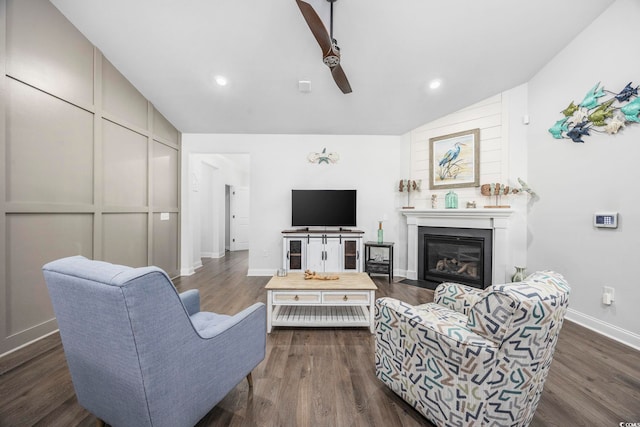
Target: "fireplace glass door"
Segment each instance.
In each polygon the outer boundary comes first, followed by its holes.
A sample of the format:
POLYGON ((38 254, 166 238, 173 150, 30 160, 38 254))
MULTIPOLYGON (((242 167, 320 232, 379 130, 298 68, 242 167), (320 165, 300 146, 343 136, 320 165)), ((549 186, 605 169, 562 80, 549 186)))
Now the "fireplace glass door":
POLYGON ((446 281, 462 282, 472 284, 478 287, 482 287, 483 267, 482 261, 483 257, 483 253, 482 242, 477 239, 456 237, 440 236, 436 239, 432 235, 428 242, 425 242, 426 266, 426 273, 431 278, 442 279, 446 281))
POLYGON ((446 282, 456 282, 483 289, 491 283, 491 264, 492 238, 490 230, 463 229, 446 229, 430 228, 421 233, 422 240, 420 249, 421 257, 420 279, 436 284, 446 282))

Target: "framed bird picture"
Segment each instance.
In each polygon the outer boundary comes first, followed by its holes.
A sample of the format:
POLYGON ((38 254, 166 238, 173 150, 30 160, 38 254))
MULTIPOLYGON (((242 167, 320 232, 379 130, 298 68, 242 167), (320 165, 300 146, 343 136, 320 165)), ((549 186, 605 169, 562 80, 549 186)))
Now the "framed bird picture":
POLYGON ((429 139, 430 169, 430 190, 442 189, 479 186, 479 160, 480 128, 454 133, 429 139))

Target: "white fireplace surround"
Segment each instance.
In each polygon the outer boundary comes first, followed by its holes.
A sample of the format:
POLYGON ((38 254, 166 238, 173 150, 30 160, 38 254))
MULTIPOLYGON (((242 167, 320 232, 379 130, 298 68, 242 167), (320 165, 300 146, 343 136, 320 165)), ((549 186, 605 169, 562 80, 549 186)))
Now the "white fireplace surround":
POLYGON ((492 276, 492 283, 505 283, 510 281, 507 270, 507 262, 509 257, 508 246, 508 238, 510 223, 509 219, 514 211, 510 209, 483 209, 442 209, 420 210, 402 210, 407 219, 407 238, 408 242, 407 255, 407 268, 406 275, 409 280, 418 280, 418 226, 435 227, 466 228, 477 229, 493 229, 492 276))

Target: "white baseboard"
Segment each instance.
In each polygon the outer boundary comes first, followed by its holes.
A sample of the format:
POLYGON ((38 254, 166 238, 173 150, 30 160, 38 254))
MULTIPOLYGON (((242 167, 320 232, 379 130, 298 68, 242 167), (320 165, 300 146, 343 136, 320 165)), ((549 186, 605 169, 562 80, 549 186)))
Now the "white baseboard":
POLYGON ((637 350, 640 350, 640 335, 631 332, 593 317, 569 308, 566 315, 567 319, 594 331, 631 347, 637 350))
POLYGON ((192 268, 181 268, 180 272, 180 276, 191 276, 191 275, 195 274, 195 270, 192 268))
POLYGON ((221 258, 225 256, 225 253, 223 252, 202 252, 201 254, 201 258, 206 258, 217 259, 221 258))
POLYGON ((19 350, 32 344, 38 341, 56 333, 59 332, 59 328, 54 330, 48 333, 23 344, 4 353, 0 354, 0 358, 1 358, 19 350))

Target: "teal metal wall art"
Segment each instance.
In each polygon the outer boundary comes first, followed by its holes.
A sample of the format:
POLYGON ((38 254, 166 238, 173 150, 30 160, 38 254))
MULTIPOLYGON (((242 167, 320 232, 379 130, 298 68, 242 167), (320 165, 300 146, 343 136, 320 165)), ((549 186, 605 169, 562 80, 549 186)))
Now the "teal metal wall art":
POLYGON ((562 110, 563 118, 559 120, 548 130, 555 139, 569 139, 577 143, 584 143, 583 136, 589 136, 591 131, 603 133, 614 134, 631 122, 640 123, 640 99, 638 95, 638 86, 633 87, 631 81, 618 93, 606 90, 597 83, 592 89, 588 91, 581 103, 577 105, 572 101, 566 109, 562 110), (608 99, 604 98, 607 94, 611 95, 608 99))

